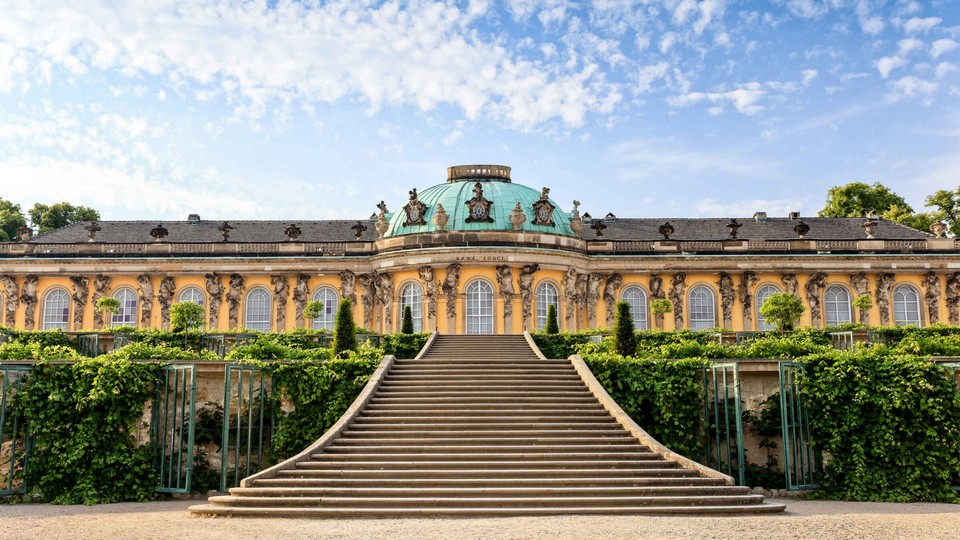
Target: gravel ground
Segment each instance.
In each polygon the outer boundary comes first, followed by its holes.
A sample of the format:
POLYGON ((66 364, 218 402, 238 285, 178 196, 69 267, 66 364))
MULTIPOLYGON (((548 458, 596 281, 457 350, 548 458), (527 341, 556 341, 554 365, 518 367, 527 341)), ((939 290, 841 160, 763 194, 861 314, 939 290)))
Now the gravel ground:
POLYGON ((728 517, 563 516, 547 518, 332 520, 196 518, 188 516, 186 509, 199 501, 176 501, 140 504, 130 503, 86 507, 30 504, 0 506, 0 539, 39 539, 84 538, 116 540, 130 538, 210 539, 259 538, 364 539, 394 538, 429 539, 437 538, 470 539, 587 539, 645 538, 748 539, 785 539, 814 538, 821 540, 844 539, 960 539, 960 506, 940 504, 847 503, 772 499, 787 504, 787 512, 780 515, 728 517))

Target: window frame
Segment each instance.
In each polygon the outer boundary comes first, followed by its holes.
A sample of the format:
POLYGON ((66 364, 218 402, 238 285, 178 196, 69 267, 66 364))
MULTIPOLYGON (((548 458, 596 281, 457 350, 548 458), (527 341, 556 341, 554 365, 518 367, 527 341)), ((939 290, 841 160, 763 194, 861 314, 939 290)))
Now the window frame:
POLYGON ((827 327, 854 322, 853 313, 853 300, 851 292, 846 286, 838 283, 827 284, 827 286, 824 290, 823 307, 824 323, 827 327), (841 306, 840 302, 836 300, 831 301, 828 295, 837 290, 842 291, 846 296, 845 310, 839 308, 831 310, 831 306, 841 306), (831 323, 831 313, 845 313, 847 319, 842 321, 838 319, 831 323))
POLYGON ((111 314, 110 319, 110 328, 127 326, 134 327, 138 327, 138 318, 140 307, 139 303, 140 301, 139 296, 135 290, 129 286, 120 286, 112 292, 111 296, 120 302, 120 306, 117 314, 111 314), (132 299, 122 299, 118 297, 122 294, 125 296, 129 294, 132 299))
POLYGON ((711 329, 717 327, 717 294, 710 286, 702 283, 698 283, 691 287, 687 295, 687 327, 693 331, 701 331, 711 329), (712 305, 711 316, 711 323, 709 326, 701 325, 702 322, 706 322, 706 319, 697 319, 695 322, 693 305, 695 292, 700 290, 706 291, 709 295, 709 298, 712 305))
POLYGON ((59 286, 55 286, 44 292, 43 299, 41 305, 40 330, 45 331, 54 330, 69 331, 70 327, 71 296, 68 290, 59 286), (65 313, 63 321, 48 321, 48 314, 49 308, 48 304, 52 295, 62 293, 64 296, 64 307, 56 306, 57 310, 63 309, 65 313))
POLYGON ((327 329, 332 331, 335 327, 336 315, 340 300, 339 292, 333 287, 329 285, 321 285, 315 289, 311 296, 311 301, 320 301, 324 303, 323 316, 319 318, 310 319, 309 326, 315 330, 327 329), (321 293, 328 293, 332 293, 334 300, 332 303, 327 301, 325 294, 325 298, 320 298, 321 293))
POLYGON ((782 292, 779 287, 771 283, 764 283, 755 288, 754 301, 756 313, 756 331, 772 331, 775 329, 775 325, 768 323, 760 312, 762 305, 770 295, 782 292), (767 292, 762 299, 761 297, 761 291, 772 289, 772 292, 767 292))
POLYGON ((620 300, 627 302, 630 306, 630 311, 633 321, 635 330, 645 330, 649 329, 649 296, 644 288, 638 284, 632 283, 624 287, 620 295, 620 300), (642 317, 638 319, 638 314, 634 308, 635 300, 626 298, 629 292, 634 290, 639 292, 640 300, 637 305, 640 309, 642 317))
POLYGON ((491 282, 485 279, 480 278, 470 281, 464 288, 464 334, 479 335, 491 335, 496 333, 495 317, 496 319, 495 290, 491 282), (481 293, 486 295, 480 298, 481 293), (476 297, 472 296, 476 292, 476 297), (471 313, 472 309, 476 313, 471 313))
POLYGON ((922 297, 918 288, 908 283, 902 283, 893 288, 891 296, 895 326, 908 326, 923 327, 923 322, 922 297), (905 308, 908 307, 905 299, 902 303, 897 300, 897 295, 906 290, 913 294, 916 300, 914 304, 916 308, 916 321, 905 320, 901 320, 900 315, 901 310, 898 310, 898 306, 903 304, 902 314, 909 316, 905 308))
POLYGON ((261 286, 257 286, 250 289, 244 299, 244 314, 243 318, 244 324, 244 328, 264 332, 269 332, 272 330, 273 314, 273 302, 272 295, 266 287, 261 286), (262 305, 257 305, 251 306, 255 294, 258 296, 265 295, 266 301, 266 320, 251 320, 251 311, 255 309, 254 313, 259 314, 262 309, 262 305))
POLYGON ((535 319, 534 323, 537 330, 543 330, 546 325, 549 305, 554 305, 556 310, 558 326, 560 322, 560 297, 559 288, 556 283, 550 280, 541 280, 535 288, 535 319), (551 304, 549 300, 549 296, 545 297, 544 293, 549 286, 553 291, 553 303, 551 304))

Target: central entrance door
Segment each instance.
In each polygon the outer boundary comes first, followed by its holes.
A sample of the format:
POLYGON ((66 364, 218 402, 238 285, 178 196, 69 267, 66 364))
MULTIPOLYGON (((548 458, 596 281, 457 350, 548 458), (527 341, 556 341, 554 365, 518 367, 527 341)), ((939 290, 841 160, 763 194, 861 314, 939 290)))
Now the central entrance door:
POLYGON ((493 286, 485 281, 477 280, 469 283, 465 291, 466 299, 466 316, 465 325, 467 334, 494 334, 494 295, 493 286))

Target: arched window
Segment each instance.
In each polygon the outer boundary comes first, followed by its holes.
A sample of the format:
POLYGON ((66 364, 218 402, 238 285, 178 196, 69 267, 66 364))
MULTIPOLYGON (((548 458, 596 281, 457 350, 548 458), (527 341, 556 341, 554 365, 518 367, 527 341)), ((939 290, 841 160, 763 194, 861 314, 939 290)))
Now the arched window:
POLYGON ((205 294, 200 288, 192 286, 183 289, 178 296, 178 302, 191 302, 203 306, 205 305, 205 294))
POLYGON ((692 330, 702 330, 716 327, 716 318, 715 297, 713 291, 708 287, 704 285, 697 285, 690 290, 689 297, 689 328, 692 330))
POLYGON ((625 288, 622 294, 621 299, 629 304, 630 308, 630 312, 633 319, 635 329, 647 329, 647 306, 646 295, 643 289, 638 286, 633 285, 625 288))
POLYGON ((138 300, 136 293, 133 289, 124 287, 117 290, 113 296, 118 300, 120 304, 118 312, 111 317, 111 327, 122 326, 137 326, 138 300))
POLYGON ((827 326, 836 326, 840 324, 852 322, 851 300, 849 292, 845 287, 838 285, 831 285, 825 290, 824 297, 825 318, 827 326))
POLYGON ((68 330, 70 296, 66 290, 58 288, 50 291, 46 295, 43 303, 42 330, 68 330))
POLYGON ((260 286, 250 291, 246 298, 245 317, 244 326, 249 329, 269 332, 271 328, 271 298, 269 292, 260 286))
POLYGON ((494 334, 494 310, 493 287, 487 281, 475 280, 468 285, 465 292, 466 300, 466 318, 465 325, 467 334, 494 334))
POLYGON ((776 286, 768 284, 764 284, 757 289, 755 304, 757 312, 757 329, 761 331, 769 331, 774 329, 774 325, 767 322, 760 312, 760 308, 770 295, 780 292, 776 286))
POLYGON ((921 323, 919 294, 912 286, 906 285, 900 285, 895 288, 893 293, 894 313, 895 324, 898 326, 915 326, 919 327, 921 323))
POLYGON ((554 305, 557 315, 559 324, 559 296, 557 288, 551 282, 540 282, 536 289, 536 328, 540 330, 544 329, 546 325, 549 306, 554 305))
POLYGON ((411 309, 414 331, 421 332, 422 328, 423 294, 420 285, 416 283, 409 283, 402 288, 400 299, 400 319, 402 322, 403 313, 408 305, 411 309))
POLYGON ((324 286, 315 291, 312 298, 315 301, 319 301, 323 304, 323 308, 319 317, 312 320, 312 328, 316 330, 323 329, 333 330, 335 323, 335 318, 339 303, 339 295, 332 287, 324 286))

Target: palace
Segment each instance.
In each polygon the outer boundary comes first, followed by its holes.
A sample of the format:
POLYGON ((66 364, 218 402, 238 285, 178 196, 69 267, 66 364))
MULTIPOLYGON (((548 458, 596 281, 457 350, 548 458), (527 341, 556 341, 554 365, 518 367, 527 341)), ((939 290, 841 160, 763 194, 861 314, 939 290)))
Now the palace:
POLYGON ((496 165, 450 166, 445 182, 417 191, 392 212, 382 200, 377 214, 361 220, 273 221, 209 221, 192 214, 185 222, 121 221, 80 222, 36 237, 26 228, 19 242, 0 243, 0 307, 5 325, 21 329, 77 331, 120 325, 167 328, 171 303, 190 300, 206 307, 208 331, 242 328, 274 332, 304 327, 332 328, 339 299, 352 298, 356 321, 368 330, 386 333, 398 331, 403 308, 410 305, 417 330, 445 333, 515 333, 544 327, 549 304, 557 306, 561 329, 576 330, 612 326, 615 301, 629 302, 637 328, 769 330, 758 309, 766 297, 781 290, 798 294, 808 307, 799 323, 819 327, 859 321, 876 325, 926 325, 941 321, 957 325, 960 294, 960 253, 956 240, 943 237, 942 223, 930 235, 872 215, 864 218, 773 217, 759 211, 751 218, 657 219, 581 215, 575 200, 569 213, 550 197, 549 188, 534 189, 512 181, 510 168, 496 165), (106 317, 93 306, 103 295, 115 296, 122 304, 118 314, 106 317), (305 304, 314 299, 324 302, 324 312, 319 319, 303 320, 305 304), (649 303, 658 297, 671 300, 672 313, 653 316, 649 303), (852 299, 865 294, 873 298, 870 310, 855 310, 852 299))

